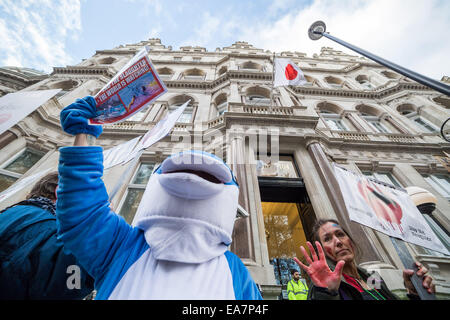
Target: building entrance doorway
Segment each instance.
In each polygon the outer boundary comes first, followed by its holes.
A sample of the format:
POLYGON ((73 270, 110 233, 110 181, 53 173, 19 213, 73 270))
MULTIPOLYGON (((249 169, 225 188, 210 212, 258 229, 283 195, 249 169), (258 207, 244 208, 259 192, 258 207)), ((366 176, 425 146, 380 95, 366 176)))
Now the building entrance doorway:
POLYGON ((261 196, 261 201, 264 219, 265 232, 268 248, 270 262, 274 269, 275 280, 285 289, 287 283, 291 278, 290 270, 295 269, 301 272, 303 278, 307 279, 306 275, 294 261, 292 258, 297 256, 300 260, 304 260, 300 250, 300 246, 307 248, 306 241, 312 241, 312 227, 316 221, 316 217, 305 187, 302 178, 287 178, 265 177, 258 177, 261 196))

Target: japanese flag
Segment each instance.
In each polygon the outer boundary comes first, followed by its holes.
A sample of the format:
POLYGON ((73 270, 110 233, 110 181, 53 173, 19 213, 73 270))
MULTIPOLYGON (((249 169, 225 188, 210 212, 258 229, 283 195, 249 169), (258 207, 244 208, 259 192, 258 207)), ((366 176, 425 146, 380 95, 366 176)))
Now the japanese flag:
POLYGON ((273 84, 274 87, 290 85, 301 85, 307 82, 302 71, 300 69, 292 60, 285 58, 276 58, 274 63, 275 67, 274 83, 273 84))

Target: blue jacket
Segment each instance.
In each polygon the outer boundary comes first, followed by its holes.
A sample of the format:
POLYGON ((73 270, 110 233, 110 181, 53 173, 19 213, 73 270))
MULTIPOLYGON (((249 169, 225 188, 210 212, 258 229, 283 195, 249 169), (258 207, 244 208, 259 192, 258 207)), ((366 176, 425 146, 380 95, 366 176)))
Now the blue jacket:
MULTIPOLYGON (((64 241, 66 248, 76 256, 82 265, 95 279, 95 287, 97 291, 96 299, 109 299, 122 279, 127 279, 137 282, 133 289, 139 290, 152 275, 148 273, 138 274, 135 269, 139 267, 138 261, 146 258, 151 249, 146 241, 143 230, 129 225, 124 218, 113 212, 109 207, 108 196, 103 182, 101 178, 103 173, 103 155, 101 147, 66 147, 60 149, 58 198, 56 212, 60 223, 58 232, 60 239, 64 241)), ((235 299, 261 299, 261 294, 241 260, 228 250, 223 257, 227 266, 235 299)), ((154 282, 149 284, 143 289, 150 290, 154 282)), ((220 277, 224 275, 218 274, 212 276, 220 277)), ((164 268, 161 264, 155 268, 164 268)), ((125 297, 133 297, 131 293, 125 297)), ((162 280, 152 278, 156 281, 162 280)))
POLYGON ((17 299, 82 299, 93 290, 93 280, 80 268, 80 289, 68 289, 67 282, 71 283, 70 275, 77 275, 73 272, 67 273, 69 265, 78 265, 75 257, 64 252, 62 242, 57 239, 57 224, 55 216, 49 212, 36 206, 26 205, 18 205, 8 209, 0 214, 0 299, 12 300, 17 299))

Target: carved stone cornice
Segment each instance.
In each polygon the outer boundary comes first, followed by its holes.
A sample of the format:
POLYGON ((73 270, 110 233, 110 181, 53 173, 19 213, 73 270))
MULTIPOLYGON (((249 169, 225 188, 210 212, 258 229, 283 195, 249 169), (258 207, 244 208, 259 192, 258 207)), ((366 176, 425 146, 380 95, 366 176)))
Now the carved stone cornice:
POLYGON ((102 66, 95 67, 73 66, 68 66, 66 67, 54 67, 52 72, 51 75, 65 74, 78 75, 102 75, 110 77, 113 77, 116 73, 117 72, 113 71, 108 67, 100 67, 102 66))
POLYGON ((377 89, 373 91, 364 91, 352 90, 336 89, 320 88, 308 87, 304 87, 298 86, 292 88, 296 94, 311 95, 332 96, 353 98, 372 99, 380 99, 405 90, 433 90, 428 87, 420 84, 405 82, 403 83, 397 83, 395 86, 381 90, 377 89))

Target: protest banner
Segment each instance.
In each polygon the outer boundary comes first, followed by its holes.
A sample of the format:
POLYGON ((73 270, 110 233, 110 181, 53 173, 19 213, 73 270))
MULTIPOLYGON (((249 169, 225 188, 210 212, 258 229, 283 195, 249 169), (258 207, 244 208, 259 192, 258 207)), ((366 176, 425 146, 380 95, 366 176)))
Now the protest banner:
POLYGON ((137 155, 142 153, 141 151, 149 147, 163 138, 168 135, 183 112, 191 100, 190 100, 185 103, 159 121, 158 123, 143 136, 139 136, 131 140, 104 151, 104 168, 105 170, 120 164, 124 164, 137 157, 137 155))
POLYGON ((350 219, 351 220, 376 230, 393 237, 433 250, 449 255, 448 251, 432 230, 409 196, 406 191, 387 186, 381 183, 362 175, 360 175, 334 165, 335 176, 339 184, 350 219))
POLYGON ((89 123, 95 125, 111 124, 120 122, 130 117, 148 104, 155 100, 167 91, 165 84, 163 83, 148 56, 148 49, 145 47, 137 53, 94 97, 97 104, 97 117, 89 119, 89 123))
POLYGON ((4 201, 5 200, 16 193, 18 191, 26 187, 31 185, 37 180, 42 177, 46 174, 52 169, 50 168, 32 175, 24 178, 21 180, 15 183, 7 189, 0 193, 0 202, 4 201))
POLYGON ((1 134, 23 119, 40 106, 58 93, 62 89, 53 89, 49 90, 27 91, 11 93, 4 96, 0 97, 0 134, 1 134))

